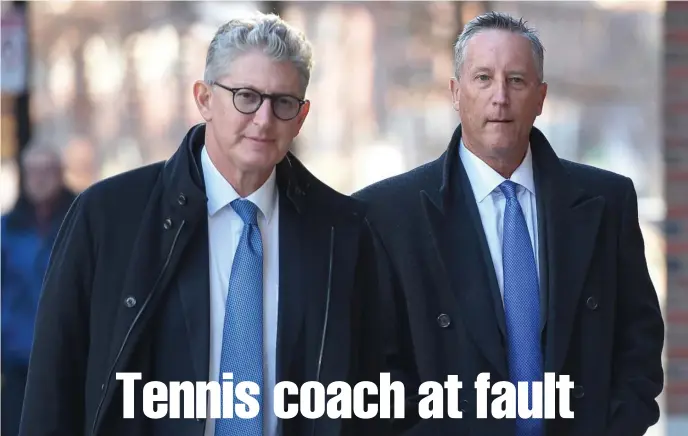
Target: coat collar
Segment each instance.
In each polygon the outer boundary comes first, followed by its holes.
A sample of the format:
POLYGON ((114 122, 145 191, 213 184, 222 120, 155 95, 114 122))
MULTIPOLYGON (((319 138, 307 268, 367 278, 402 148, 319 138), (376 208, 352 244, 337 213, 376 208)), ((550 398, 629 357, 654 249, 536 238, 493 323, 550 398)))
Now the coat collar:
MULTIPOLYGON (((198 210, 205 209, 208 199, 206 193, 204 179, 200 162, 201 151, 205 142, 205 124, 201 123, 192 127, 187 133, 175 153, 165 162, 161 177, 163 183, 166 202, 186 220, 195 220, 199 218, 198 210)), ((292 153, 288 152, 282 161, 277 164, 276 171, 277 185, 300 214, 303 210, 305 199, 311 188, 315 179, 292 153)))
MULTIPOLYGON (((561 190, 562 200, 571 207, 588 197, 582 187, 572 179, 567 168, 563 165, 545 136, 538 128, 532 127, 530 135, 530 141, 533 160, 534 176, 537 184, 544 180, 555 185, 561 190)), ((430 189, 426 191, 432 201, 439 210, 444 212, 452 194, 452 189, 460 189, 456 172, 457 167, 456 163, 460 158, 459 153, 462 131, 461 124, 455 130, 445 151, 433 164, 441 168, 441 177, 435 189, 430 189)))

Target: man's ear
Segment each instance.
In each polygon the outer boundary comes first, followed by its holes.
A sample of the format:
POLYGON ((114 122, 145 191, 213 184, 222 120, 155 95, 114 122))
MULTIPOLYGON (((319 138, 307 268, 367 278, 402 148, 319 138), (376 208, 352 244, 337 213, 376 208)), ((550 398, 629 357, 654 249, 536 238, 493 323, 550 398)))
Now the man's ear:
POLYGON ((199 81, 194 82, 193 89, 193 93, 194 99, 200 114, 206 122, 211 121, 212 119, 211 103, 212 97, 212 92, 209 84, 204 81, 199 81))
POLYGON ((297 128, 296 135, 298 135, 309 112, 310 108, 310 102, 311 101, 307 100, 306 101, 302 107, 296 120, 297 124, 297 128))
POLYGON ((542 113, 543 108, 545 100, 547 94, 548 86, 546 82, 542 82, 539 86, 540 97, 539 101, 539 105, 537 114, 539 117, 542 113))
POLYGON ((450 78, 449 88, 451 93, 452 101, 452 105, 455 110, 458 111, 460 102, 459 94, 459 79, 455 77, 450 78))

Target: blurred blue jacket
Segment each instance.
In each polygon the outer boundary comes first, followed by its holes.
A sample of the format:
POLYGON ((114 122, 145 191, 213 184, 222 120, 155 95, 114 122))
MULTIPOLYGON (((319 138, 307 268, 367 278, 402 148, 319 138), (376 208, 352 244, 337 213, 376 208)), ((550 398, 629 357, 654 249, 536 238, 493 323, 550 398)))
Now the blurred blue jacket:
POLYGON ((33 341, 34 325, 43 279, 48 263, 55 238, 64 217, 75 196, 65 190, 60 196, 48 221, 40 226, 33 208, 26 200, 20 199, 12 210, 0 219, 0 244, 1 340, 2 364, 27 367, 33 341))

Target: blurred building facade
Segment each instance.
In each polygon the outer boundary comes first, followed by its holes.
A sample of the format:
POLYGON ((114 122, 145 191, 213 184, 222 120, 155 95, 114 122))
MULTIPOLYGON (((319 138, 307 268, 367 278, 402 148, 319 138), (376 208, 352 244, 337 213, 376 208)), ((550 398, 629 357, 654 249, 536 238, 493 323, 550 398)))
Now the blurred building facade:
MULTIPOLYGON (((661 11, 638 2, 636 8, 604 8, 597 2, 288 2, 280 6, 284 17, 305 30, 315 45, 316 65, 308 95, 314 107, 297 142, 299 154, 321 178, 344 192, 351 192, 368 183, 428 161, 443 151, 458 120, 449 103, 448 80, 452 73, 452 45, 464 22, 487 8, 520 14, 538 29, 547 50, 545 67, 550 89, 544 113, 537 121, 562 156, 599 165, 632 176, 645 203, 648 219, 661 219, 663 186, 659 110, 661 54, 661 11)), ((202 76, 206 47, 217 26, 229 18, 265 8, 265 2, 37 2, 31 5, 32 73, 31 77, 33 138, 47 138, 66 150, 70 164, 70 182, 77 191, 104 177, 169 156, 190 124, 200 121, 191 93, 191 83, 202 76)))
MULTIPOLYGON (((345 194, 435 158, 445 149, 458 120, 449 100, 448 81, 453 69, 452 46, 465 21, 486 10, 499 10, 522 16, 538 29, 546 49, 544 74, 550 90, 543 114, 536 122, 562 157, 607 168, 633 178, 640 196, 640 210, 652 275, 663 302, 670 282, 669 298, 688 314, 688 259, 676 260, 677 247, 672 248, 668 280, 663 227, 667 206, 675 226, 688 233, 688 202, 675 186, 676 173, 665 169, 687 164, 686 137, 678 134, 666 140, 667 158, 663 154, 665 122, 661 97, 673 79, 672 96, 686 90, 675 83, 686 78, 685 71, 664 77, 664 1, 598 1, 544 2, 290 2, 280 5, 282 16, 305 31, 314 44, 316 60, 308 95, 313 107, 295 146, 297 155, 323 180, 345 194)), ((207 45, 218 26, 229 18, 273 7, 275 2, 66 2, 34 2, 30 3, 32 138, 48 140, 65 150, 69 186, 80 191, 99 179, 170 156, 191 124, 201 121, 192 97, 192 81, 202 78, 207 45)), ((688 354, 669 353, 671 377, 680 387, 669 388, 668 409, 673 414, 688 413, 688 382, 688 354)), ((672 59, 686 55, 684 36, 673 39, 672 59)), ((682 316, 684 334, 683 350, 688 349, 688 316, 682 316)), ((3 156, 3 174, 12 174, 11 155, 3 156)), ((12 203, 11 189, 3 188, 2 208, 12 203)), ((666 26, 679 26, 678 21, 667 19, 666 26)))

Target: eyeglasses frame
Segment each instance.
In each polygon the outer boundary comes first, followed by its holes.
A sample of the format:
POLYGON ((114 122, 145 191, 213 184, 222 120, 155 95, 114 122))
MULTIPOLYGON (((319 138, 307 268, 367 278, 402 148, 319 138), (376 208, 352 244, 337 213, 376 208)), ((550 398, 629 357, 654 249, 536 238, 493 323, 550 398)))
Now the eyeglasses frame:
POLYGON ((289 94, 279 93, 281 94, 274 94, 262 93, 250 87, 229 87, 220 83, 212 80, 209 84, 212 86, 215 85, 227 91, 231 92, 233 96, 232 101, 236 110, 243 114, 248 115, 256 113, 260 108, 266 99, 273 100, 283 97, 295 98, 298 101, 299 105, 297 112, 293 117, 286 119, 277 115, 274 104, 271 107, 273 115, 278 119, 285 121, 290 121, 296 118, 300 114, 303 107, 308 101, 289 94), (255 110, 251 112, 245 112, 238 109, 235 101, 236 93, 243 90, 248 90, 259 95, 260 101, 255 110))

